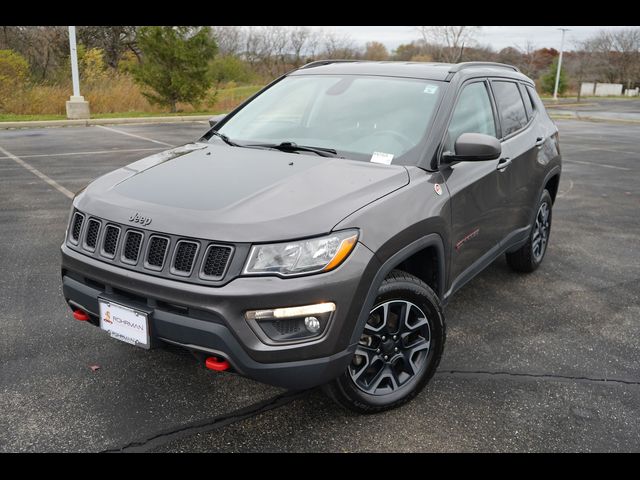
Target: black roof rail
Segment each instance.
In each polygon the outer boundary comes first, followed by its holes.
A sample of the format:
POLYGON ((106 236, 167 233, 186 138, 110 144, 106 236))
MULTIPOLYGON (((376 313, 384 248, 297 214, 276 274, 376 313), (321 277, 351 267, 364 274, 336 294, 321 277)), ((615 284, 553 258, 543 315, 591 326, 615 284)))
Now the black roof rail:
POLYGON ((467 68, 480 67, 484 67, 503 68, 511 70, 519 73, 521 71, 516 67, 511 65, 500 63, 494 62, 490 62, 475 61, 471 62, 466 62, 458 63, 452 66, 449 72, 453 74, 467 68))
POLYGON ((337 60, 321 60, 313 61, 302 66, 300 69, 314 68, 315 67, 327 65, 335 63, 349 63, 362 62, 358 60, 339 59, 335 59, 337 60))

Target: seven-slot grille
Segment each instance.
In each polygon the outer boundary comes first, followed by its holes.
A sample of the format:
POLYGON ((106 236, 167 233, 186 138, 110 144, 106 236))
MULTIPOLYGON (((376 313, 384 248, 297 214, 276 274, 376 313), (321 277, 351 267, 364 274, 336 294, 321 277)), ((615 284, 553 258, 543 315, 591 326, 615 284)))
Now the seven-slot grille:
POLYGON ((85 244, 87 248, 93 251, 96 247, 99 233, 101 224, 100 222, 92 218, 88 222, 87 232, 85 238, 85 244))
POLYGON ((160 276, 188 279, 192 282, 202 282, 206 283, 222 281, 226 275, 235 250, 235 246, 218 244, 212 241, 181 238, 175 235, 163 234, 129 227, 86 215, 76 211, 72 216, 68 241, 72 248, 97 259, 118 265, 125 268, 160 276))
POLYGON ((150 237, 146 261, 148 266, 151 268, 160 269, 163 267, 168 245, 169 245, 169 239, 163 237, 155 236, 150 237))
POLYGON ((193 265, 198 249, 198 244, 194 242, 182 240, 178 242, 172 266, 174 273, 181 275, 188 275, 192 272, 193 265))
POLYGON ((231 247, 216 245, 211 245, 207 251, 203 265, 202 274, 213 279, 218 279, 222 278, 225 272, 228 261, 232 251, 231 247))

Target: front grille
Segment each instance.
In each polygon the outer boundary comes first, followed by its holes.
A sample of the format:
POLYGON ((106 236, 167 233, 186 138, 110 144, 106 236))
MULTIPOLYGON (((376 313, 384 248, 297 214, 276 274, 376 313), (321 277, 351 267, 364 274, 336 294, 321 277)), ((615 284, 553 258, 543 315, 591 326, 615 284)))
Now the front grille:
POLYGON ((206 254, 201 275, 212 278, 222 278, 224 274, 232 251, 231 247, 215 245, 210 245, 206 254))
POLYGON ((191 273, 193 265, 198 249, 198 243, 187 241, 180 241, 177 246, 173 263, 173 270, 179 274, 187 275, 191 273))
POLYGON ((126 235, 125 240, 123 252, 123 258, 126 262, 134 264, 137 263, 138 258, 143 236, 142 233, 135 231, 128 231, 126 235))
POLYGON ((74 243, 77 244, 80 237, 80 233, 82 228, 82 225, 84 220, 84 216, 80 213, 76 212, 74 216, 72 225, 71 234, 71 238, 74 243))
POLYGON ((164 263, 168 245, 169 245, 169 239, 162 237, 154 236, 150 238, 146 262, 147 262, 148 266, 159 269, 161 269, 164 263))
POLYGON ((250 244, 219 244, 212 239, 190 238, 164 232, 157 232, 114 222, 108 219, 100 218, 78 211, 74 211, 71 218, 67 243, 68 248, 84 255, 115 266, 140 273, 185 282, 203 285, 216 286, 227 280, 240 274, 243 261, 248 253, 250 244))
POLYGON ((95 250, 97 243, 99 233, 100 229, 100 222, 94 219, 89 219, 88 224, 87 231, 85 239, 85 247, 91 250, 95 250))
POLYGON ((111 257, 115 256, 118 241, 120 233, 120 228, 109 224, 106 228, 104 237, 103 246, 103 253, 111 257))

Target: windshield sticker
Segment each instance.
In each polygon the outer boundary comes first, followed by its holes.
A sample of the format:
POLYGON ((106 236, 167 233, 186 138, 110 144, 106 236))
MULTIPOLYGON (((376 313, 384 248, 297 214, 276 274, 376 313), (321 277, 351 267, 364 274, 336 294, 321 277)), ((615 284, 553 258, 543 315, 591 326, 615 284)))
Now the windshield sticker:
POLYGON ((432 95, 436 93, 438 89, 438 87, 437 85, 429 84, 425 86, 424 93, 432 95))
POLYGON ((386 153, 380 152, 374 152, 372 156, 370 161, 373 163, 378 163, 382 164, 389 165, 391 164, 394 157, 394 156, 395 155, 386 153))

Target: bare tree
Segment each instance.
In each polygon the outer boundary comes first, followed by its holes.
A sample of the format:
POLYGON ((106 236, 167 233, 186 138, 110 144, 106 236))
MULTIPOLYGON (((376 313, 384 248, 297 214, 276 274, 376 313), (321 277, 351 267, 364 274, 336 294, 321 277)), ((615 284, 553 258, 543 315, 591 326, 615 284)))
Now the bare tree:
POLYGON ((463 57, 465 47, 471 46, 475 44, 476 38, 482 27, 476 26, 420 26, 417 27, 425 42, 431 44, 435 49, 436 60, 451 63, 457 63, 461 61, 463 57))
POLYGON ((359 53, 351 37, 347 34, 339 34, 335 32, 329 32, 324 35, 324 48, 322 54, 323 57, 330 59, 353 59, 359 57, 359 53))
POLYGON ((289 27, 289 47, 292 57, 293 65, 297 67, 305 63, 305 57, 315 57, 323 32, 320 30, 313 31, 307 27, 301 26, 289 27))
POLYGON ((218 51, 221 56, 239 56, 244 52, 246 32, 240 26, 213 26, 212 30, 218 46, 218 51))
POLYGON ((581 50, 589 54, 589 67, 587 71, 595 80, 626 83, 628 88, 635 82, 640 80, 640 28, 630 28, 617 31, 601 31, 588 39, 580 45, 581 50))
POLYGON ((68 41, 67 28, 58 26, 4 26, 0 48, 11 49, 23 55, 29 62, 33 77, 38 80, 47 80, 51 75, 64 61, 68 56, 68 41))
POLYGON ((140 52, 137 46, 137 26, 79 26, 77 30, 78 34, 78 41, 89 48, 100 48, 104 53, 104 58, 107 64, 112 68, 116 68, 123 54, 127 51, 132 51, 140 60, 140 52))
POLYGON ((613 32, 610 34, 611 38, 611 49, 613 53, 611 61, 619 70, 620 74, 620 80, 627 83, 627 88, 631 88, 631 84, 638 79, 640 72, 640 29, 636 28, 632 28, 613 32))

